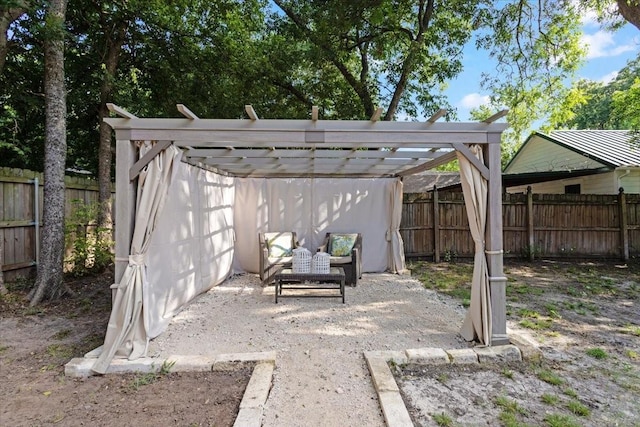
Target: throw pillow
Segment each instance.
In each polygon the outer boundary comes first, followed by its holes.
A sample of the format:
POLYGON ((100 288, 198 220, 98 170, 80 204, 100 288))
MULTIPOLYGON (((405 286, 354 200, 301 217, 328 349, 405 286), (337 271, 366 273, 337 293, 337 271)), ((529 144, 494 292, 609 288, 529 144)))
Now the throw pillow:
POLYGON ((283 233, 285 234, 280 234, 275 237, 269 239, 268 242, 269 253, 268 256, 274 258, 288 257, 292 256, 292 237, 290 233, 283 233))
POLYGON ((357 234, 331 234, 330 239, 330 254, 333 256, 348 256, 350 255, 355 244, 357 238, 357 234))

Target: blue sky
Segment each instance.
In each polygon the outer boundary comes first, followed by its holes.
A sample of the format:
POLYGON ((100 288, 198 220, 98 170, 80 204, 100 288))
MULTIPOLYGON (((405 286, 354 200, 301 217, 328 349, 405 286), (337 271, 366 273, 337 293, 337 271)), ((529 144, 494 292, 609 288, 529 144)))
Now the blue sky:
MULTIPOLYGON (((589 48, 586 63, 577 73, 580 78, 606 82, 611 81, 619 70, 631 59, 636 57, 640 51, 640 30, 630 24, 625 25, 622 29, 614 33, 603 30, 597 22, 586 17, 583 27, 583 43, 589 48)), ((488 102, 488 93, 481 91, 480 86, 480 73, 489 70, 492 64, 486 53, 476 51, 473 45, 465 47, 464 71, 458 78, 450 84, 446 93, 451 104, 457 108, 458 120, 463 121, 470 120, 469 111, 473 108, 488 102)))

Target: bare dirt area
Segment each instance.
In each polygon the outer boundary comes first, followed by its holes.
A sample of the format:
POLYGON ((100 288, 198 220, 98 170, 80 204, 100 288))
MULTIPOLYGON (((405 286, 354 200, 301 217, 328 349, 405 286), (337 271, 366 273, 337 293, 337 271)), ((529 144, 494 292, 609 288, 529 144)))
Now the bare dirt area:
MULTIPOLYGON (((345 305, 337 299, 288 299, 275 304, 273 286, 262 287, 256 275, 237 275, 205 294, 174 318, 167 331, 150 343, 149 356, 161 359, 171 355, 209 355, 221 353, 277 351, 272 388, 263 413, 263 426, 384 426, 384 420, 362 353, 372 350, 401 350, 424 347, 463 348, 468 346, 457 334, 464 315, 472 268, 469 262, 413 264, 411 277, 386 274, 366 274, 355 288, 347 287, 345 305)), ((508 328, 538 342, 544 358, 515 364, 440 367, 398 366, 392 367, 416 426, 518 425, 563 426, 640 426, 640 265, 637 260, 626 265, 615 263, 541 261, 529 262, 507 261, 508 328)), ((158 374, 114 375, 77 379, 63 377, 64 364, 101 344, 109 315, 111 274, 67 282, 77 295, 33 310, 25 303, 25 284, 8 284, 9 293, 0 297, 0 391, 3 400, 0 409, 0 426, 79 425, 168 425, 189 426, 232 425, 252 368, 248 366, 227 372, 187 373, 164 371, 158 374)))
POLYGON ((170 368, 156 374, 132 374, 99 376, 82 379, 64 377, 64 365, 73 357, 79 357, 102 343, 110 310, 110 285, 113 279, 110 273, 79 280, 71 279, 66 282, 76 295, 57 302, 45 304, 36 308, 29 308, 25 298, 25 283, 8 284, 9 293, 0 297, 0 394, 2 401, 0 408, 0 426, 42 426, 53 425, 76 426, 174 425, 179 426, 231 426, 235 420, 240 402, 252 371, 252 366, 242 366, 228 371, 189 373, 170 372, 170 368))
MULTIPOLYGON (((416 426, 526 425, 557 426, 640 426, 640 264, 635 260, 627 264, 611 262, 575 262, 541 261, 533 263, 507 262, 505 271, 509 280, 507 294, 508 327, 512 331, 532 338, 540 347, 543 358, 510 365, 504 364, 472 366, 427 367, 419 366, 392 367, 416 426)), ((415 264, 413 273, 430 286, 463 300, 467 297, 458 284, 465 280, 448 281, 452 273, 462 278, 471 272, 471 264, 425 264, 415 264)))

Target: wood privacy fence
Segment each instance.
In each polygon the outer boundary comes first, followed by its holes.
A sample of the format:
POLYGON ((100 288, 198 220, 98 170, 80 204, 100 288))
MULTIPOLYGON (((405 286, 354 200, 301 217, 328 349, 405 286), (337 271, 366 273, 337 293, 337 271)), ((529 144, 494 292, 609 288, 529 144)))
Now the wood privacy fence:
MULTIPOLYGON (((505 256, 529 258, 542 257, 549 258, 571 257, 582 258, 599 257, 627 259, 640 255, 640 194, 596 195, 550 194, 532 194, 530 188, 527 194, 503 194, 503 245, 505 256)), ((458 257, 473 257, 474 244, 469 231, 467 217, 462 193, 456 192, 439 193, 435 191, 428 193, 417 193, 405 194, 400 232, 404 240, 405 255, 409 258, 430 258, 436 261, 458 257)))
MULTIPOLYGON (((42 213, 42 202, 43 194, 42 187, 43 179, 41 173, 26 170, 6 168, 0 168, 0 245, 0 264, 2 268, 0 272, 0 280, 11 281, 19 277, 28 275, 36 264, 39 251, 39 243, 37 237, 40 232, 42 213)), ((65 177, 66 201, 65 215, 68 219, 73 213, 78 201, 88 205, 98 201, 98 186, 95 180, 82 177, 65 177)))
MULTIPOLYGON (((532 259, 536 257, 601 257, 626 259, 640 255, 640 194, 622 194, 614 195, 532 194, 530 190, 527 194, 503 194, 503 235, 505 256, 516 256, 532 259)), ((470 234, 462 193, 454 192, 439 193, 435 192, 405 194, 400 232, 404 240, 405 255, 409 258, 430 258, 436 261, 458 257, 473 257, 474 245, 470 234)), ((38 252, 38 236, 42 214, 42 174, 18 169, 0 168, 0 266, 0 278, 8 281, 29 273, 36 264, 38 252)), ((88 205, 98 201, 97 181, 86 178, 66 177, 66 216, 72 215, 76 200, 88 205)))

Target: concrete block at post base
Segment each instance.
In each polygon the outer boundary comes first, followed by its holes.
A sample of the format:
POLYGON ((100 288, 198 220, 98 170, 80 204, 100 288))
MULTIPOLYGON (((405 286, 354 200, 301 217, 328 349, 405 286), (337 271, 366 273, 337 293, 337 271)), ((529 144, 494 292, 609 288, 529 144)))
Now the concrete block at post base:
POLYGON ((471 348, 467 348, 463 349, 455 349, 445 350, 452 364, 475 364, 479 363, 478 356, 476 352, 471 348))
POLYGON ((449 364, 450 362, 449 357, 445 351, 441 348, 420 348, 418 349, 407 349, 406 352, 408 359, 408 363, 413 364, 425 364, 434 365, 449 364))
POLYGON ((518 348, 513 345, 502 345, 504 346, 482 347, 476 347, 473 349, 478 356, 479 363, 513 362, 517 362, 522 360, 521 354, 518 348))
POLYGON ((397 365, 402 365, 407 363, 408 359, 406 353, 403 351, 394 351, 376 350, 371 351, 364 351, 365 358, 380 358, 385 360, 385 361, 394 363, 397 365))

